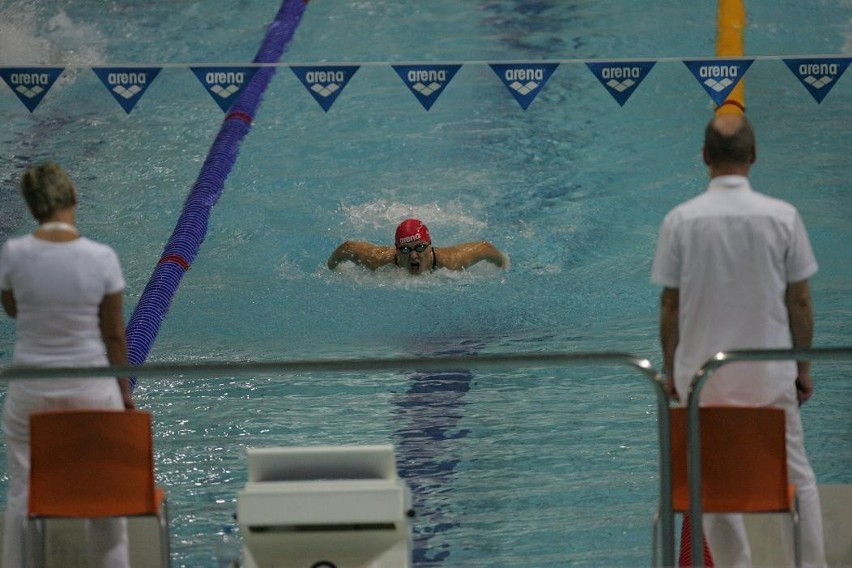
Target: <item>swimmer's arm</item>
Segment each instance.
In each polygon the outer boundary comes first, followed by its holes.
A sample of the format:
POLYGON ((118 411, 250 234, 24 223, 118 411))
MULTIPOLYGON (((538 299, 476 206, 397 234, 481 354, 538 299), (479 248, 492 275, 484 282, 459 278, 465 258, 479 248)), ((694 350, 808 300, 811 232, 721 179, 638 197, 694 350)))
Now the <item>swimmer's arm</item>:
POLYGON ((482 261, 488 262, 508 271, 510 263, 509 258, 491 243, 486 241, 460 243, 450 247, 436 249, 437 264, 439 268, 447 268, 453 270, 462 270, 482 261))
POLYGON ((332 253, 327 262, 328 267, 333 270, 342 262, 349 261, 374 271, 384 265, 395 263, 395 252, 393 247, 375 245, 371 243, 360 241, 345 241, 332 253))

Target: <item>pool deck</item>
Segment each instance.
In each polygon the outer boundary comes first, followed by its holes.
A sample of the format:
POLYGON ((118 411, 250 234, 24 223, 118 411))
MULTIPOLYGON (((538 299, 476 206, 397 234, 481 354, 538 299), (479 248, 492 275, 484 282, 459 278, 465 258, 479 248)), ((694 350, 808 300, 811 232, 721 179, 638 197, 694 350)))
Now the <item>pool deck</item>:
MULTIPOLYGON (((823 514, 827 559, 831 568, 852 567, 852 485, 819 485, 823 514)), ((748 515, 745 520, 752 545, 754 566, 792 566, 792 551, 787 551, 777 545, 777 536, 782 528, 780 523, 787 521, 783 515, 748 515)), ((83 526, 80 521, 62 520, 50 522, 48 530, 48 567, 78 568, 86 566, 83 526)), ((158 539, 156 520, 148 518, 130 519, 131 563, 136 568, 158 567, 158 547, 153 545, 158 539)), ((210 535, 210 558, 212 562, 214 556, 215 535, 210 535)))

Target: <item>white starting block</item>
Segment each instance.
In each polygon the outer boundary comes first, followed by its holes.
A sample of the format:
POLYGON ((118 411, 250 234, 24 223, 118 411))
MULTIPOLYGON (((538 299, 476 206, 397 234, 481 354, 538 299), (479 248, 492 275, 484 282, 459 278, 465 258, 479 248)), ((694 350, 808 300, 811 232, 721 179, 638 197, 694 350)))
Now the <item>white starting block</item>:
POLYGON ((247 448, 248 482, 238 494, 237 519, 243 539, 244 568, 411 568, 411 496, 409 488, 397 475, 393 445, 371 446, 336 446, 247 448))

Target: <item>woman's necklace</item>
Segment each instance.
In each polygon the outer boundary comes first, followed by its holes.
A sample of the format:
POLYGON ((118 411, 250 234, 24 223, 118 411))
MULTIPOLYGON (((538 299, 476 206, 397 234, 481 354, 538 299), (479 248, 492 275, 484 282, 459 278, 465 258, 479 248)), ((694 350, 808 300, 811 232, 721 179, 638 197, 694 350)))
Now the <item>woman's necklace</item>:
POLYGON ((70 232, 75 234, 75 235, 80 233, 75 226, 69 223, 56 221, 54 222, 46 222, 39 225, 39 229, 46 231, 65 231, 70 232))

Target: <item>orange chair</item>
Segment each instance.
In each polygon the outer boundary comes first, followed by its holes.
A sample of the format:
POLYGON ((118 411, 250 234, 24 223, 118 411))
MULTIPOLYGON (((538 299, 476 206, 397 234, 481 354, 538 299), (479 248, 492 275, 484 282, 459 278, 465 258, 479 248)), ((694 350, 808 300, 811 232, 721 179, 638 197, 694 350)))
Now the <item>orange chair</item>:
MULTIPOLYGON (((790 513, 793 522, 795 566, 801 566, 801 543, 796 486, 788 483, 785 430, 785 414, 783 409, 763 407, 700 407, 702 502, 702 513, 790 513)), ((690 506, 687 467, 687 413, 685 408, 670 408, 672 444, 672 472, 673 510, 678 513, 689 513, 690 506)))
POLYGON ((44 563, 44 521, 49 518, 74 518, 156 516, 159 522, 161 563, 163 567, 170 564, 169 532, 167 506, 164 489, 155 486, 151 416, 148 412, 112 410, 65 410, 34 413, 30 421, 31 465, 25 558, 44 563))

